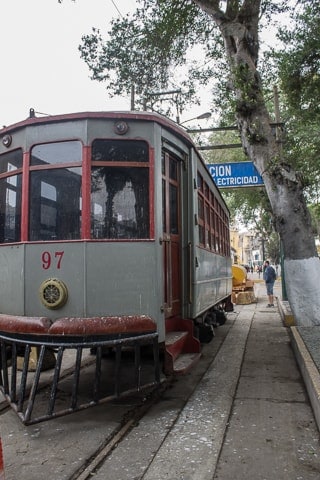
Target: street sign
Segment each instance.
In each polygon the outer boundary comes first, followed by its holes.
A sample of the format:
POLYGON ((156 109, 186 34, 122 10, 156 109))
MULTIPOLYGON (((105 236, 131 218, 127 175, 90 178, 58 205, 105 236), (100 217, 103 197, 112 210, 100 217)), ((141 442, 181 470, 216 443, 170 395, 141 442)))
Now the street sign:
POLYGON ((261 186, 265 183, 252 162, 239 162, 237 163, 229 163, 207 164, 207 167, 216 185, 221 188, 233 188, 246 187, 261 186))

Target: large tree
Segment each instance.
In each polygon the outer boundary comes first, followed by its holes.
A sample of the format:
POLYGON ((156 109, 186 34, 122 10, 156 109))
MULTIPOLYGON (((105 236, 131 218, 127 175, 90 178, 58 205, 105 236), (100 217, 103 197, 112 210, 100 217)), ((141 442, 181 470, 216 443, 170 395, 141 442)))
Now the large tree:
MULTIPOLYGON (((211 60, 219 57, 221 51, 215 47, 222 45, 227 63, 228 86, 244 151, 253 162, 264 180, 265 187, 271 206, 273 223, 283 243, 285 276, 288 298, 297 323, 305 325, 320 325, 320 263, 317 255, 309 212, 305 201, 303 180, 280 150, 278 141, 271 126, 271 120, 264 95, 261 74, 258 69, 260 17, 279 12, 287 6, 287 2, 266 0, 180 0, 141 0, 142 8, 131 18, 118 19, 114 24, 111 39, 104 43, 100 33, 95 31, 92 36, 85 37, 81 48, 83 57, 93 72, 93 78, 107 81, 116 93, 121 93, 139 78, 141 93, 145 84, 145 91, 165 85, 173 66, 184 63, 187 47, 201 42, 211 54, 211 60)), ((214 69, 206 68, 198 74, 204 81, 214 74, 214 69)))
POLYGON ((292 12, 292 22, 288 27, 281 29, 278 34, 279 38, 286 47, 275 52, 273 56, 275 59, 283 101, 283 113, 286 123, 288 152, 296 167, 302 169, 307 183, 306 194, 312 203, 319 203, 320 190, 319 189, 320 165, 319 161, 320 149, 319 124, 320 120, 320 45, 319 41, 320 33, 320 7, 319 2, 304 1, 299 3, 297 8, 292 12))

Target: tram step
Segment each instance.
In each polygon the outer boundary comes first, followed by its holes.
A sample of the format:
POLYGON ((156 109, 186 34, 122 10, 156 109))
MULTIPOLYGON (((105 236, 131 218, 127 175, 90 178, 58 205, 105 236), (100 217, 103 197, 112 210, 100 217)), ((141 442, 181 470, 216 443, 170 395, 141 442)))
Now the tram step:
POLYGON ((166 334, 165 341, 166 349, 172 356, 174 361, 179 355, 181 351, 182 353, 185 343, 186 343, 189 332, 185 331, 173 331, 171 332, 167 332, 166 334))
POLYGON ((174 361, 173 366, 173 372, 177 374, 184 374, 191 370, 196 363, 200 360, 201 354, 202 353, 183 353, 179 355, 179 357, 174 361))
POLYGON ((164 367, 165 373, 169 375, 174 374, 183 374, 190 370, 193 365, 200 357, 200 345, 199 340, 194 337, 193 332, 193 325, 188 321, 181 319, 173 319, 173 321, 167 322, 166 326, 167 328, 165 340, 165 362, 164 367))
POLYGON ((165 356, 164 370, 166 374, 169 374, 184 373, 189 370, 200 355, 201 346, 199 340, 194 337, 194 326, 192 320, 179 317, 171 317, 166 320, 165 356))

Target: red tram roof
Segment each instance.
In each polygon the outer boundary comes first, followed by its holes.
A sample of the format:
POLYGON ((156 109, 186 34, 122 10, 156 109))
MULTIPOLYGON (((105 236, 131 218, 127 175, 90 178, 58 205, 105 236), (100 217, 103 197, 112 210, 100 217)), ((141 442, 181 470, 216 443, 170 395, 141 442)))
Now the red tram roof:
POLYGON ((101 111, 93 112, 82 112, 53 115, 43 116, 41 117, 31 116, 21 121, 11 125, 3 127, 0 131, 0 135, 28 126, 39 124, 56 123, 66 121, 82 119, 122 119, 124 118, 136 120, 144 120, 153 121, 158 123, 173 131, 186 139, 191 143, 193 142, 188 133, 184 129, 184 128, 172 120, 156 112, 134 111, 101 111))

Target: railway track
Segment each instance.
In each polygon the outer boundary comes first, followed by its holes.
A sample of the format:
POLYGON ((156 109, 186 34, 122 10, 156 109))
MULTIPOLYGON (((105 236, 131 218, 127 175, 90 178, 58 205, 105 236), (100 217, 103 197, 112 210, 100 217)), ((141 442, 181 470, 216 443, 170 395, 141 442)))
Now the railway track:
MULTIPOLYGON (((10 472, 16 472, 17 461, 24 466, 24 480, 40 479, 43 472, 42 463, 52 480, 84 480, 88 479, 105 480, 107 471, 107 480, 130 480, 143 478, 162 443, 174 425, 181 411, 203 377, 219 350, 233 322, 231 316, 231 321, 216 330, 216 336, 210 344, 204 345, 202 358, 198 365, 188 374, 180 377, 165 379, 158 388, 127 398, 92 408, 70 415, 26 427, 21 425, 5 402, 0 402, 1 430, 2 438, 9 439, 5 447, 6 480, 15 480, 15 475, 10 476, 10 472), (34 464, 28 461, 31 455, 35 456, 34 464), (11 455, 16 450, 18 455, 11 455)), ((64 370, 63 374, 66 379, 73 374, 72 362, 64 370)), ((94 360, 94 356, 90 355, 85 359, 87 369, 94 360)), ((46 385, 42 383, 41 388, 46 392, 46 385)))
POLYGON ((149 468, 158 451, 176 423, 177 419, 218 353, 233 322, 231 321, 226 325, 216 330, 216 336, 212 342, 204 346, 202 360, 193 371, 185 376, 166 380, 158 391, 153 391, 142 403, 127 413, 121 426, 97 449, 95 453, 86 459, 86 463, 67 479, 70 480, 104 480, 107 474, 108 480, 140 480, 147 478, 149 468))
POLYGON ((160 399, 163 393, 170 387, 172 379, 169 379, 162 383, 159 389, 151 391, 145 398, 143 402, 132 410, 128 412, 124 419, 120 428, 113 432, 110 438, 106 439, 106 442, 100 446, 97 450, 91 457, 87 459, 86 465, 83 466, 67 480, 86 480, 91 478, 99 472, 100 467, 110 455, 115 448, 125 439, 133 428, 138 426, 139 422, 147 413, 160 399))
POLYGON ((142 403, 127 413, 121 425, 96 451, 77 472, 70 476, 67 480, 87 480, 92 478, 96 480, 105 479, 107 471, 108 480, 122 480, 143 479, 153 459, 161 445, 173 427, 179 415, 219 351, 230 328, 231 323, 223 328, 218 329, 218 334, 211 344, 204 346, 202 362, 188 375, 176 378, 166 379, 158 390, 151 391, 144 399, 142 403))

